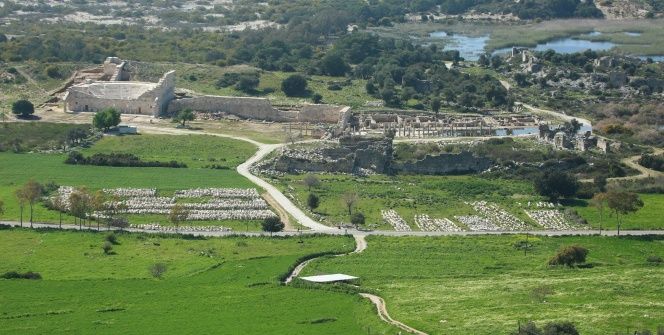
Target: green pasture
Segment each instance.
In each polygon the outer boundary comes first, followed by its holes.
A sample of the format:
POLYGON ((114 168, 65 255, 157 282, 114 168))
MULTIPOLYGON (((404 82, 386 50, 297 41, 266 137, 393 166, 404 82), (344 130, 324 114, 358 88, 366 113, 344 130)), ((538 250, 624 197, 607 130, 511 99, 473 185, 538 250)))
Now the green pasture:
MULTIPOLYGON (((641 194, 639 195, 644 204, 643 208, 636 212, 623 217, 622 222, 621 229, 662 229, 664 226, 664 219, 662 216, 664 213, 664 194, 641 194)), ((596 208, 591 206, 588 201, 580 200, 570 204, 571 207, 578 211, 583 217, 587 219, 590 225, 594 229, 599 229, 601 223, 603 229, 617 229, 617 218, 606 207, 600 217, 600 211, 596 208)))
POLYGON ((305 269, 305 275, 334 272, 347 273, 361 278, 361 287, 375 292, 385 298, 390 316, 429 334, 508 334, 516 329, 518 324, 533 321, 540 325, 554 321, 572 321, 583 335, 626 333, 632 333, 636 330, 649 329, 653 331, 664 324, 664 289, 661 284, 664 279, 664 265, 653 265, 645 260, 651 255, 664 257, 664 238, 556 237, 528 237, 534 248, 526 255, 512 245, 526 236, 499 236, 451 237, 386 237, 372 236, 368 238, 368 249, 362 253, 316 261, 305 269), (582 245, 590 250, 587 260, 591 268, 549 268, 547 263, 560 247, 575 244, 582 245))
POLYGON ((34 271, 42 274, 43 280, 0 280, 0 333, 49 334, 89 333, 102 334, 153 334, 176 333, 255 334, 279 333, 320 334, 368 334, 397 334, 395 330, 380 321, 370 303, 356 295, 317 290, 298 289, 279 285, 277 278, 301 257, 313 253, 350 251, 354 246, 353 239, 346 237, 305 237, 300 244, 297 238, 233 238, 189 239, 160 237, 141 234, 119 234, 113 255, 104 255, 101 248, 105 233, 14 230, 0 230, 0 249, 4 255, 0 271, 34 271), (167 269, 162 279, 153 279, 147 268, 158 262, 166 264, 167 269))
POLYGON ((147 161, 168 161, 175 160, 186 164, 192 169, 214 164, 223 166, 233 170, 256 151, 256 147, 252 143, 209 135, 133 135, 131 136, 106 136, 89 149, 82 151, 86 156, 96 153, 107 153, 112 152, 133 154, 147 161))
MULTIPOLYGON (((480 200, 495 202, 514 214, 529 222, 524 213, 518 209, 517 202, 526 202, 537 198, 530 183, 521 181, 481 178, 474 176, 425 176, 407 175, 391 176, 379 175, 367 177, 358 177, 346 175, 317 175, 321 182, 321 187, 311 190, 321 198, 320 207, 313 212, 324 216, 326 224, 333 225, 349 222, 348 212, 342 200, 342 195, 347 192, 354 192, 358 194, 359 200, 353 211, 361 211, 365 215, 367 224, 374 225, 381 229, 393 229, 382 221, 381 210, 394 209, 413 229, 417 230, 414 220, 415 214, 427 214, 434 218, 452 218, 456 215, 470 215, 475 213, 472 207, 464 202, 480 200)), ((297 204, 304 208, 309 192, 303 181, 304 175, 287 175, 274 182, 285 192, 294 196, 297 204)))
MULTIPOLYGON (((53 182, 59 185, 86 187, 91 190, 106 188, 133 187, 140 188, 156 188, 160 194, 167 195, 181 189, 216 187, 252 188, 256 186, 237 173, 234 168, 241 162, 253 154, 252 145, 241 141, 211 136, 171 136, 141 135, 122 137, 106 137, 89 149, 84 150, 86 155, 95 152, 131 152, 144 159, 171 160, 183 161, 189 164, 189 168, 146 168, 69 165, 64 163, 67 154, 17 154, 6 152, 0 153, 0 197, 5 203, 5 213, 1 218, 7 220, 18 220, 20 216, 19 206, 14 194, 15 190, 31 179, 43 184, 53 182), (228 164, 229 169, 208 169, 199 166, 214 164, 228 164), (217 162, 211 162, 209 158, 215 158, 217 162)), ((59 212, 48 210, 39 203, 34 210, 35 220, 39 222, 59 222, 59 212)), ((214 224, 228 226, 244 231, 247 224, 243 221, 229 220, 212 222, 189 222, 182 225, 195 225, 214 224)), ((130 223, 147 223, 158 222, 162 224, 168 224, 165 216, 143 216, 133 215, 130 223)), ((258 222, 251 221, 249 226, 251 230, 258 230, 258 222)), ((64 220, 70 223, 73 219, 65 215, 64 220)), ((27 209, 24 213, 24 222, 28 213, 27 209)))

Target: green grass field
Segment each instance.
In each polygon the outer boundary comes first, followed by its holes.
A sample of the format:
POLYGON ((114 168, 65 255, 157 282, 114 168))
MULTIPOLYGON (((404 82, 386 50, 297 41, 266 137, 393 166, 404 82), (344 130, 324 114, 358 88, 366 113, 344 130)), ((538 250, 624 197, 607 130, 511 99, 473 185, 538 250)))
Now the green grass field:
MULTIPOLYGON (((434 218, 446 217, 452 219, 454 215, 463 215, 474 214, 474 209, 464 201, 484 200, 495 202, 526 220, 524 212, 516 209, 518 201, 525 202, 536 198, 531 183, 497 179, 486 179, 473 176, 419 176, 401 175, 392 177, 381 175, 364 178, 345 175, 317 175, 321 182, 321 188, 311 190, 321 198, 320 206, 315 212, 324 216, 326 224, 335 225, 349 222, 348 213, 342 201, 342 195, 347 192, 357 192, 359 200, 354 210, 365 214, 367 224, 375 225, 381 229, 393 229, 382 221, 381 210, 395 209, 414 230, 418 229, 413 220, 416 214, 427 214, 434 218)), ((287 175, 279 179, 276 183, 286 194, 290 194, 297 198, 296 202, 306 208, 306 200, 309 193, 303 182, 304 175, 287 175)))
POLYGON ((517 329, 518 322, 534 321, 540 326, 547 322, 568 320, 576 324, 581 334, 588 335, 598 334, 632 333, 636 330, 649 329, 654 332, 658 326, 664 326, 664 289, 661 284, 664 279, 664 266, 649 265, 645 258, 651 255, 664 256, 664 238, 553 237, 529 238, 534 247, 528 255, 514 248, 512 244, 525 236, 497 236, 418 238, 414 237, 396 238, 372 236, 368 238, 368 248, 364 253, 326 259, 315 262, 305 269, 305 275, 334 272, 347 273, 361 278, 361 287, 373 290, 385 298, 391 317, 431 334, 506 334, 517 329), (593 268, 548 268, 547 261, 560 247, 579 243, 590 250, 587 262, 593 264, 593 268), (543 295, 534 292, 550 292, 543 295))
MULTIPOLYGON (((620 229, 662 229, 664 226, 664 220, 662 217, 664 206, 664 194, 640 194, 640 198, 644 203, 644 207, 635 213, 627 215, 622 219, 623 223, 620 229)), ((603 215, 603 219, 601 220, 599 210, 589 205, 587 201, 578 201, 571 207, 578 211, 582 216, 588 220, 591 226, 595 229, 599 229, 600 223, 601 222, 603 229, 617 229, 617 219, 611 214, 609 209, 605 209, 603 215)))
MULTIPOLYGON (((170 168, 135 168, 70 165, 64 163, 66 154, 24 154, 0 153, 0 198, 5 202, 6 212, 1 219, 16 220, 20 217, 19 207, 13 191, 31 179, 43 183, 53 182, 59 185, 76 186, 85 186, 92 190, 123 187, 156 188, 163 194, 172 194, 175 190, 192 188, 219 187, 253 188, 253 184, 235 171, 237 165, 253 154, 253 145, 240 141, 211 136, 179 136, 139 135, 141 136, 106 137, 83 153, 119 151, 133 153, 144 159, 171 160, 183 161, 189 164, 189 168, 180 169, 170 168), (230 168, 219 170, 200 167, 209 164, 225 164, 230 168)), ((39 205, 35 209, 35 219, 39 222, 57 222, 60 215, 39 205)), ((159 219, 161 224, 168 224, 165 216, 132 216, 130 223, 149 223, 159 219)), ((229 226, 244 231, 247 223, 240 221, 217 221, 215 222, 194 222, 190 224, 213 224, 229 226)), ((253 231, 258 229, 258 224, 253 220, 250 225, 253 231)), ((73 219, 65 215, 65 219, 68 223, 73 219)))
POLYGON ((225 166, 232 170, 242 163, 256 151, 256 147, 252 144, 242 141, 232 140, 209 135, 183 135, 179 136, 167 135, 139 135, 137 136, 106 136, 92 147, 81 152, 87 155, 91 155, 95 153, 106 153, 110 152, 129 153, 136 155, 144 160, 165 161, 175 160, 186 164, 191 168, 199 168, 207 165, 214 164, 225 166))
POLYGON ((278 285, 277 277, 288 269, 298 258, 311 253, 348 251, 354 247, 353 239, 346 237, 304 237, 304 243, 298 243, 298 238, 223 238, 192 240, 120 233, 114 255, 104 255, 101 248, 105 234, 54 231, 2 230, 0 234, 0 250, 3 254, 0 271, 37 271, 43 276, 42 280, 0 280, 0 333, 49 334, 89 333, 102 334, 153 334, 176 333, 255 334, 366 334, 369 327, 372 334, 394 334, 398 333, 379 320, 372 305, 356 295, 317 290, 307 290, 278 285), (152 278, 147 267, 157 262, 166 263, 167 270, 162 280, 152 278))

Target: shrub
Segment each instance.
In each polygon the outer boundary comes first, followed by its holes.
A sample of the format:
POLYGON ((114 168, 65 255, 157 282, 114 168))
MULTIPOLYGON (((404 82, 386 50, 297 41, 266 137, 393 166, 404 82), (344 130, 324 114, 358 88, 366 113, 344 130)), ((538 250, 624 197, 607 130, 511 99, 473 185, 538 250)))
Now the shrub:
POLYGON ((648 256, 646 260, 647 262, 654 265, 658 265, 664 262, 664 261, 661 256, 652 255, 650 256, 648 256))
POLYGON ((317 209, 320 203, 320 200, 318 196, 312 193, 311 192, 308 196, 307 200, 307 204, 310 209, 312 210, 317 209))
POLYGON ((365 222, 365 218, 364 214, 360 212, 357 212, 353 214, 351 218, 351 223, 356 226, 363 225, 365 222))
POLYGON ((102 247, 104 254, 109 255, 112 253, 113 245, 111 242, 107 241, 105 241, 102 247))
POLYGON ((113 108, 108 108, 103 110, 96 113, 93 118, 93 125, 94 127, 102 130, 107 131, 112 127, 117 126, 121 120, 121 116, 120 112, 113 108))
POLYGON ((281 85, 281 88, 285 95, 290 97, 297 96, 301 96, 306 93, 307 85, 307 80, 302 75, 294 74, 284 79, 281 85))
POLYGON ((149 267, 149 271, 151 275, 155 278, 161 279, 164 274, 167 270, 167 268, 166 264, 162 263, 155 263, 149 267))
POLYGON ((22 279, 37 280, 42 279, 42 276, 38 273, 30 271, 24 273, 20 273, 15 271, 9 271, 11 272, 7 272, 0 276, 0 278, 5 279, 22 279))
POLYGON ((117 238, 117 237, 114 232, 111 232, 105 236, 105 240, 113 245, 115 245, 119 244, 117 238))
POLYGON ((125 153, 113 153, 107 154, 101 153, 97 153, 89 157, 84 157, 80 152, 72 151, 65 161, 66 164, 79 165, 111 166, 114 167, 156 167, 179 168, 187 168, 186 164, 175 161, 166 162, 154 161, 142 161, 140 158, 133 154, 125 153))
POLYGON ((278 232, 283 230, 285 226, 283 222, 277 217, 270 217, 265 219, 262 223, 262 227, 263 231, 268 232, 271 234, 275 232, 278 232))
POLYGON ((549 264, 553 266, 562 265, 566 266, 571 267, 575 264, 580 264, 585 263, 587 254, 589 253, 588 249, 577 245, 563 247, 554 257, 550 259, 549 264))

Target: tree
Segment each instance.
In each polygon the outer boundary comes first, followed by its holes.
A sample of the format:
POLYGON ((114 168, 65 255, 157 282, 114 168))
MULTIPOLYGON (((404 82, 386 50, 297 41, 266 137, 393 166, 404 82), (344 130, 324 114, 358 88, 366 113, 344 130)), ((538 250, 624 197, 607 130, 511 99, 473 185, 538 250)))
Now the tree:
POLYGON ((103 110, 96 113, 93 118, 93 126, 96 128, 101 129, 107 132, 111 127, 115 127, 119 124, 121 120, 121 116, 120 112, 113 108, 108 108, 103 110))
POLYGON ((2 111, 0 111, 0 119, 2 120, 3 124, 3 125, 6 129, 7 126, 7 122, 6 124, 7 115, 6 112, 2 111))
POLYGON ((30 227, 32 228, 33 224, 33 220, 34 204, 41 198, 43 191, 43 186, 33 180, 30 180, 23 186, 20 192, 24 199, 24 201, 28 203, 30 208, 30 227))
POLYGON ((314 93, 312 96, 312 101, 316 104, 320 104, 322 102, 323 96, 318 93, 314 93))
POLYGON ((441 102, 440 98, 436 97, 431 100, 431 108, 433 112, 434 112, 437 116, 439 112, 441 107, 441 102))
POLYGON ((644 206, 643 202, 636 193, 628 192, 611 191, 606 193, 606 198, 608 207, 612 210, 616 217, 617 221, 618 234, 619 236, 620 232, 623 216, 633 213, 637 211, 644 206))
POLYGON ((596 195, 595 193, 590 201, 591 206, 596 208, 599 212, 600 216, 599 229, 601 235, 602 227, 604 210, 607 206, 607 193, 596 193, 596 195))
POLYGON ((15 196, 17 199, 19 205, 20 213, 20 226, 23 227, 23 212, 25 204, 27 201, 27 199, 23 188, 18 188, 20 189, 15 190, 15 196))
POLYGON ((258 86, 260 81, 259 77, 255 74, 250 74, 252 75, 242 75, 239 79, 235 85, 235 88, 243 92, 248 93, 254 92, 258 86))
POLYGON ((353 214, 351 218, 351 223, 355 226, 364 225, 365 221, 365 217, 363 213, 359 212, 357 212, 353 214))
POLYGON ((78 219, 79 229, 82 229, 82 221, 86 218, 90 204, 90 195, 86 188, 79 188, 70 194, 69 199, 69 207, 70 213, 75 219, 75 224, 78 219))
POLYGON ((593 179, 595 187, 601 192, 606 192, 607 180, 606 176, 602 175, 598 175, 593 179))
POLYGON ((189 215, 189 211, 181 204, 175 204, 171 209, 170 213, 169 214, 169 221, 176 226, 176 231, 177 231, 181 222, 185 222, 187 219, 189 215))
POLYGON ((304 185, 308 187, 308 191, 310 192, 312 188, 317 188, 319 187, 321 183, 318 177, 312 174, 308 174, 303 180, 304 185))
POLYGON ((76 127, 69 130, 66 136, 66 140, 68 144, 72 146, 74 145, 81 144, 82 140, 84 140, 88 135, 88 131, 85 131, 87 130, 80 128, 76 127))
POLYGON ((59 227, 62 228, 62 213, 66 211, 66 202, 59 194, 51 198, 50 203, 51 208, 57 210, 59 213, 59 227))
POLYGON ((174 121, 179 122, 180 122, 182 127, 185 127, 186 123, 186 121, 192 121, 196 118, 192 110, 187 108, 187 109, 180 110, 177 114, 174 119, 174 121))
POLYGON ((349 218, 353 217, 352 216, 352 209, 356 204, 359 199, 357 193, 350 191, 348 191, 342 195, 342 201, 343 203, 346 207, 348 211, 349 218))
POLYGON ((588 249, 578 245, 571 245, 573 246, 568 246, 561 249, 558 252, 554 257, 549 260, 549 265, 563 265, 571 267, 575 264, 580 264, 585 263, 587 254, 589 253, 588 249))
POLYGON ((100 222, 103 217, 107 217, 107 207, 108 203, 107 198, 107 194, 100 190, 90 195, 90 204, 88 207, 88 216, 90 216, 94 213, 102 214, 96 217, 97 225, 97 230, 100 231, 100 222))
POLYGON ((289 97, 300 96, 304 95, 306 93, 307 85, 308 84, 306 78, 299 74, 295 74, 288 77, 282 81, 281 88, 285 95, 289 97))
POLYGON ((277 217, 267 217, 262 223, 262 227, 263 231, 271 233, 270 234, 271 237, 274 232, 279 232, 283 230, 285 226, 283 222, 277 217))
POLYGON ((312 211, 319 207, 320 202, 320 198, 316 195, 314 193, 310 193, 308 196, 307 200, 307 204, 310 209, 312 211))
POLYGON ((536 179, 534 183, 535 189, 540 195, 548 197, 550 200, 554 201, 561 197, 569 197, 575 195, 580 186, 578 180, 573 176, 567 173, 556 171, 552 172, 547 172, 541 177, 536 179))
POLYGON ((20 117, 26 118, 33 114, 34 114, 34 106, 30 101, 26 100, 17 100, 19 101, 15 101, 12 105, 12 113, 20 117))
POLYGON ((342 57, 339 53, 330 52, 322 59, 321 64, 321 71, 325 74, 332 76, 342 76, 346 74, 350 69, 350 67, 342 57))

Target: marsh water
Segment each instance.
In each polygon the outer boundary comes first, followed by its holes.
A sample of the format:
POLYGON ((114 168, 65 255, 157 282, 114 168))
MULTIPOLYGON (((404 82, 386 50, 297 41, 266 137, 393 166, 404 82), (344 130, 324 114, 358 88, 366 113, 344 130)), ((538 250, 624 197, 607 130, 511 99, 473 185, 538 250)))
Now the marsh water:
MULTIPOLYGON (((490 37, 489 35, 477 36, 472 36, 461 34, 451 34, 444 31, 438 31, 429 34, 430 38, 435 39, 442 39, 446 41, 444 50, 459 50, 460 56, 467 60, 473 61, 477 60, 479 56, 486 53, 485 48, 490 37)), ((551 49, 559 53, 572 53, 581 52, 589 49, 595 51, 605 51, 614 48, 617 44, 606 41, 596 41, 580 39, 577 37, 568 37, 568 38, 553 40, 538 44, 530 49, 537 51, 545 51, 551 49)), ((511 51, 511 47, 494 50, 492 54, 503 54, 511 51)), ((602 32, 592 32, 584 35, 589 37, 602 35, 602 32)), ((649 56, 656 61, 664 61, 664 56, 649 56)), ((640 36, 639 32, 623 32, 629 36, 640 36)))

